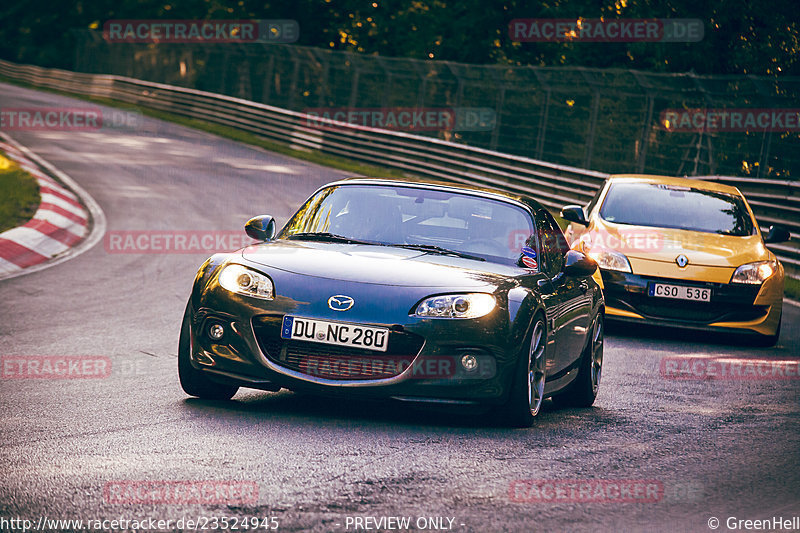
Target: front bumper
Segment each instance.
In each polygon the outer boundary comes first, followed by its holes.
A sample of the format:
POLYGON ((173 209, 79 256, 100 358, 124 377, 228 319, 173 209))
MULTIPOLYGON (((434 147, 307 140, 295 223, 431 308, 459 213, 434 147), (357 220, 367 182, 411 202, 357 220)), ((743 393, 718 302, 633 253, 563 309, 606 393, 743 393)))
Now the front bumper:
POLYGON ((351 315, 345 319, 338 313, 300 298, 254 303, 248 298, 222 293, 216 286, 194 301, 199 306, 191 312, 192 365, 215 381, 266 390, 290 389, 329 394, 344 394, 441 403, 496 404, 504 402, 525 332, 517 332, 510 323, 506 302, 500 302, 493 312, 483 318, 458 320, 413 318, 404 313, 399 324, 376 320, 375 315, 351 315), (304 341, 282 339, 280 335, 282 318, 287 314, 328 321, 342 321, 391 329, 387 353, 304 341), (468 353, 474 355, 479 363, 471 373, 461 366, 461 358, 468 353), (221 339, 214 341, 208 336, 211 324, 221 324, 226 332, 221 339))
POLYGON ((775 333, 779 324, 782 307, 782 286, 779 293, 765 285, 775 283, 770 279, 763 285, 746 285, 706 282, 648 276, 611 271, 602 271, 607 318, 614 320, 715 331, 741 330, 764 335, 771 335, 775 333), (700 302, 648 296, 648 286, 656 282, 712 289, 711 302, 700 302))

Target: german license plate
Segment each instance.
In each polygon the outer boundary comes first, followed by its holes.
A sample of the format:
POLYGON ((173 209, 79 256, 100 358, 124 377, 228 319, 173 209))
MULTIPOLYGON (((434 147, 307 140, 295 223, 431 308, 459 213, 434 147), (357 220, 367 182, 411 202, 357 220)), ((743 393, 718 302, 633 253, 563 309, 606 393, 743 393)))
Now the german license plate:
POLYGON ((684 300, 709 302, 711 299, 711 289, 669 284, 654 283, 649 285, 649 296, 684 300))
POLYGON ((371 327, 355 324, 317 320, 286 315, 283 320, 281 332, 281 337, 285 339, 298 340, 373 350, 383 352, 387 351, 389 332, 388 328, 371 327))

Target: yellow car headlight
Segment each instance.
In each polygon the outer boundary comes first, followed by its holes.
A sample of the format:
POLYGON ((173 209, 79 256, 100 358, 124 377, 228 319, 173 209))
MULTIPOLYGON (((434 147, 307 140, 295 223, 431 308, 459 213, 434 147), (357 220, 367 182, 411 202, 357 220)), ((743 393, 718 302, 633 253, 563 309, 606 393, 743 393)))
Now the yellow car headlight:
POLYGON ((731 283, 758 284, 762 283, 772 276, 778 269, 777 260, 769 260, 750 263, 742 265, 736 269, 731 279, 731 283))
POLYGON ((627 258, 624 254, 618 252, 605 250, 599 250, 597 251, 591 251, 587 254, 598 263, 598 265, 601 270, 610 270, 628 273, 633 273, 629 262, 627 258))

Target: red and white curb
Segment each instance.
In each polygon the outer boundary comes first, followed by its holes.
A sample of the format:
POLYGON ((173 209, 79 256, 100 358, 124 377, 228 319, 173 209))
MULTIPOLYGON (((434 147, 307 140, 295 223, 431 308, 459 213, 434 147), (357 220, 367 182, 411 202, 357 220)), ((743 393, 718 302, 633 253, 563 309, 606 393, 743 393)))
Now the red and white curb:
POLYGON ((41 202, 33 218, 23 225, 0 233, 0 280, 45 268, 70 258, 96 244, 105 230, 105 217, 96 202, 69 178, 55 169, 48 163, 6 135, 2 135, 4 142, 0 141, 0 148, 6 155, 37 180, 41 197, 41 202), (69 189, 42 171, 43 167, 67 184, 69 189))

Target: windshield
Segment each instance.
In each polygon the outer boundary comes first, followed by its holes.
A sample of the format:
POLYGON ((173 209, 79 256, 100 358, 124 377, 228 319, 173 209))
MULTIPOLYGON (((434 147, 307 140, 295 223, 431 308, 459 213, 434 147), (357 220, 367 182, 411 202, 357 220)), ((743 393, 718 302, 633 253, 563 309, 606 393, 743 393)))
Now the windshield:
POLYGON ((680 186, 648 183, 613 183, 610 188, 603 203, 600 214, 603 219, 613 223, 687 230, 737 236, 745 236, 752 235, 756 229, 741 197, 719 192, 680 186))
POLYGON ((416 246, 433 251, 453 251, 495 261, 513 263, 519 258, 519 247, 514 245, 518 234, 528 235, 532 233, 531 219, 525 210, 513 204, 466 194, 412 187, 365 185, 340 185, 326 188, 316 193, 292 218, 280 233, 279 238, 306 238, 312 236, 307 234, 327 234, 316 237, 344 242, 363 242, 393 246, 416 246))

